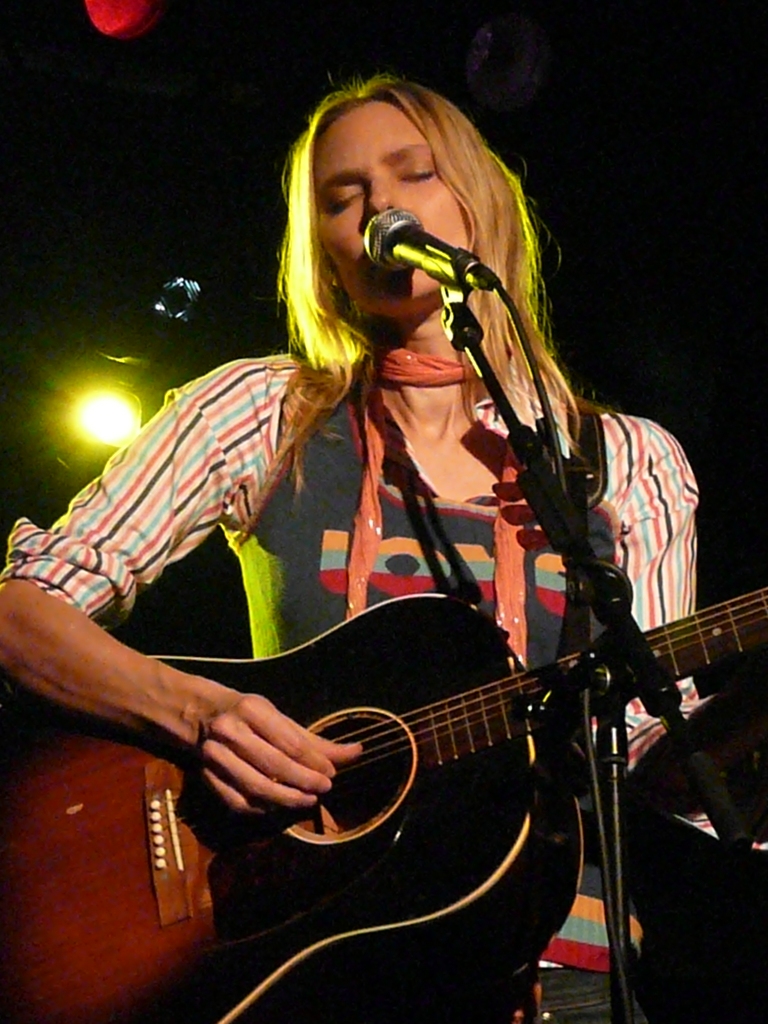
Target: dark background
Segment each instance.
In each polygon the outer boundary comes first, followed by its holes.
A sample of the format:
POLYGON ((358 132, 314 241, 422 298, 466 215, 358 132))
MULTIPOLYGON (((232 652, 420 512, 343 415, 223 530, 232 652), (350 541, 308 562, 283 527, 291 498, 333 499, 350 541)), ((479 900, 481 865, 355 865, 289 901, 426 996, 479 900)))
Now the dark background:
MULTIPOLYGON (((279 179, 286 150, 329 83, 378 70, 397 71, 440 89, 470 113, 491 143, 514 167, 526 166, 527 189, 555 240, 544 257, 556 334, 568 362, 603 401, 660 420, 682 440, 701 484, 700 604, 704 606, 766 584, 764 340, 765 148, 765 7, 756 3, 690 2, 490 3, 323 0, 178 0, 148 36, 128 43, 104 38, 92 28, 80 0, 7 0, 0 15, 0 379, 3 427, 0 526, 4 535, 21 513, 45 524, 61 512, 74 492, 98 471, 109 450, 87 445, 70 434, 64 419, 83 381, 123 381, 141 396, 146 416, 158 408, 165 390, 234 357, 282 349, 282 316, 274 297, 276 252, 285 218, 279 179), (529 104, 515 110, 493 111, 471 94, 465 73, 466 53, 480 25, 513 11, 526 11, 549 40, 548 74, 529 104), (202 287, 194 321, 170 323, 152 311, 164 283, 177 275, 195 278, 202 287)), ((237 565, 219 535, 175 567, 144 598, 123 637, 151 652, 171 648, 223 654, 249 653, 237 565)))

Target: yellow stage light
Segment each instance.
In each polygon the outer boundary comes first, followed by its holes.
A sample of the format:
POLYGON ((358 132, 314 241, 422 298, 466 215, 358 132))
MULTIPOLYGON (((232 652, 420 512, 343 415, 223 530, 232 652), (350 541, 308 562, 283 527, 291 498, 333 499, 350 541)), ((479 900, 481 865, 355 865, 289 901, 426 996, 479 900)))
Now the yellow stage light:
POLYGON ((141 427, 141 405, 139 399, 130 392, 112 389, 87 394, 78 404, 76 412, 76 421, 80 432, 107 445, 119 447, 131 441, 138 433, 141 427))

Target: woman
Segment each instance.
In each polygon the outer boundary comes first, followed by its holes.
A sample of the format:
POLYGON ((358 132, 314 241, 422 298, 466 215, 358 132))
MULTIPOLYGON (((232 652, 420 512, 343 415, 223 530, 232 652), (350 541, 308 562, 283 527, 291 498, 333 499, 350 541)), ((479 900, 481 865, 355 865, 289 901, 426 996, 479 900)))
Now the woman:
MULTIPOLYGON (((310 809, 332 786, 335 773, 360 755, 360 745, 331 742, 310 732, 265 699, 158 663, 120 644, 99 626, 128 613, 138 591, 221 523, 239 550, 257 655, 294 645, 389 595, 428 588, 464 594, 494 615, 517 658, 531 666, 553 660, 565 601, 558 564, 514 484, 516 470, 498 414, 463 357, 454 351, 442 326, 443 298, 438 284, 420 270, 388 270, 370 262, 362 244, 369 219, 389 208, 409 210, 435 236, 472 251, 501 277, 520 310, 556 415, 564 448, 571 444, 579 407, 548 341, 535 226, 517 178, 492 154, 469 121, 450 102, 415 84, 380 78, 332 94, 321 104, 291 155, 287 177, 289 222, 282 253, 281 288, 287 307, 293 358, 237 361, 182 389, 128 450, 118 454, 50 532, 23 520, 15 527, 0 605, 0 650, 5 668, 21 686, 58 704, 127 726, 140 735, 199 752, 204 778, 227 807, 256 814, 271 805, 310 809), (447 539, 445 556, 428 558, 417 524, 436 514, 447 539), (412 553, 411 570, 393 569, 389 551, 412 553)), ((679 445, 657 425, 628 417, 607 415, 603 418, 608 470, 601 511, 591 517, 592 537, 618 559, 635 586, 635 613, 643 630, 690 612, 693 600, 695 483, 679 445)), ((471 303, 485 330, 485 349, 523 421, 532 426, 540 413, 530 378, 500 302, 481 293, 471 303)), ((659 732, 637 700, 628 709, 634 760, 659 732)))

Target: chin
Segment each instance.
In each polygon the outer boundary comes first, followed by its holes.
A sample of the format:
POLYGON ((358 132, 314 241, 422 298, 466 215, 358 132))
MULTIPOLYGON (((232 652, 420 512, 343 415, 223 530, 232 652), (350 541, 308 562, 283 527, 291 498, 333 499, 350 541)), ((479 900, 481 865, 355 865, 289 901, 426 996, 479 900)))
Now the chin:
POLYGON ((412 317, 420 312, 428 314, 443 306, 439 284, 424 274, 410 269, 390 271, 385 270, 369 282, 365 295, 360 297, 357 306, 367 314, 375 317, 394 318, 401 316, 412 317))

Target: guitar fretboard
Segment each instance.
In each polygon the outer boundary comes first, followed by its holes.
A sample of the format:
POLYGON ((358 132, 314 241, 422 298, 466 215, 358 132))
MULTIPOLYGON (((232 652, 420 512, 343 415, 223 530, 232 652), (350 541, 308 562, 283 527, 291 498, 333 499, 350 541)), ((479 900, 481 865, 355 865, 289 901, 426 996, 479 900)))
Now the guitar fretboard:
MULTIPOLYGON (((525 727, 520 715, 514 711, 515 700, 534 696, 543 691, 542 672, 532 671, 513 675, 413 712, 409 717, 418 740, 420 755, 426 765, 440 765, 521 735, 525 727)), ((652 651, 672 678, 679 680, 730 657, 754 649, 768 641, 768 588, 724 603, 652 630, 646 635, 652 651)), ((564 671, 574 662, 571 658, 558 663, 564 671)))
POLYGON ((732 656, 751 650, 768 641, 768 590, 763 590, 714 606, 671 624, 650 631, 647 635, 652 649, 669 673, 677 680, 732 656))

